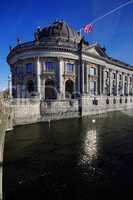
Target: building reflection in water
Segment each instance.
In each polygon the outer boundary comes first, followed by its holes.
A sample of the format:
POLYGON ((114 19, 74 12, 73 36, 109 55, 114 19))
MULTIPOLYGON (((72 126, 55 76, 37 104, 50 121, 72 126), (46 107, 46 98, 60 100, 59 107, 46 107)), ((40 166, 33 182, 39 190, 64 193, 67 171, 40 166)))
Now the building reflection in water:
POLYGON ((127 109, 120 111, 123 112, 121 113, 130 117, 131 116, 132 118, 133 114, 133 109, 128 109, 126 110, 127 109))
POLYGON ((86 130, 84 137, 83 139, 82 137, 82 141, 80 153, 79 165, 90 164, 97 158, 97 131, 95 127, 91 128, 93 129, 86 130))

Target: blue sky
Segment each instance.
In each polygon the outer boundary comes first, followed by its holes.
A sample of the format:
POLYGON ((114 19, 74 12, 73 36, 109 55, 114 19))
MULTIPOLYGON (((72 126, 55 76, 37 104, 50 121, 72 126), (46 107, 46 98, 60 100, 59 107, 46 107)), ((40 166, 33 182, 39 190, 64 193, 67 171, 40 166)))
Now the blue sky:
MULTIPOLYGON (((33 39, 34 31, 38 26, 44 27, 56 19, 62 19, 72 26, 78 31, 82 26, 90 22, 94 19, 117 7, 123 3, 127 2, 127 0, 109 0, 111 1, 103 0, 74 0, 76 1, 68 0, 65 1, 61 0, 25 0, 21 1, 15 0, 6 0, 1 2, 0 7, 0 47, 0 89, 7 87, 7 83, 9 71, 9 67, 6 62, 6 58, 8 54, 9 50, 9 45, 15 46, 17 37, 20 37, 23 42, 33 39)), ((97 42, 106 47, 108 54, 113 57, 121 60, 133 65, 133 4, 126 7, 103 19, 95 24, 93 31, 91 34, 85 36, 88 42, 97 42)))

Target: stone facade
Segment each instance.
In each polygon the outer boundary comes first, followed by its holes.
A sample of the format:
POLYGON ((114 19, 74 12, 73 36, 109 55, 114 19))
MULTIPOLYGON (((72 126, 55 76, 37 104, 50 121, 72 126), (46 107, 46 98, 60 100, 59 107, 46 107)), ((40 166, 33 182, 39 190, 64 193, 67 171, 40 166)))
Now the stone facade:
MULTIPOLYGON (((96 43, 91 45, 87 42, 74 30, 64 22, 60 21, 56 21, 47 28, 39 29, 35 32, 35 41, 24 43, 23 44, 19 43, 16 47, 10 50, 7 60, 11 68, 10 86, 10 96, 14 98, 27 98, 36 97, 47 104, 50 101, 56 101, 56 105, 63 101, 65 106, 67 104, 64 102, 73 100, 78 102, 78 109, 83 117, 83 112, 89 101, 92 102, 97 100, 98 104, 105 104, 109 98, 117 102, 117 99, 127 98, 128 99, 132 98, 133 92, 133 70, 132 66, 112 58, 106 54, 106 50, 96 43)), ((88 114, 95 104, 89 104, 88 114)))

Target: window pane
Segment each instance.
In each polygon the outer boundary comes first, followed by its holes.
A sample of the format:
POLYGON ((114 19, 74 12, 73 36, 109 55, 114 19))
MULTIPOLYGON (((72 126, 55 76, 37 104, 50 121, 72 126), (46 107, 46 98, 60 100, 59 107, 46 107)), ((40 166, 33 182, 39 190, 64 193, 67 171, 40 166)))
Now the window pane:
POLYGON ((96 92, 96 81, 90 81, 90 92, 91 94, 95 94, 96 92))
POLYGON ((46 71, 51 72, 55 71, 54 70, 54 63, 50 62, 46 62, 46 71))
POLYGON ((66 71, 69 73, 73 73, 74 65, 69 63, 67 63, 66 67, 66 71))
POLYGON ((96 68, 91 67, 90 70, 90 75, 94 76, 95 74, 96 76, 96 68))
POLYGON ((27 65, 26 63, 26 70, 28 73, 32 73, 33 71, 33 67, 32 63, 28 63, 27 65))

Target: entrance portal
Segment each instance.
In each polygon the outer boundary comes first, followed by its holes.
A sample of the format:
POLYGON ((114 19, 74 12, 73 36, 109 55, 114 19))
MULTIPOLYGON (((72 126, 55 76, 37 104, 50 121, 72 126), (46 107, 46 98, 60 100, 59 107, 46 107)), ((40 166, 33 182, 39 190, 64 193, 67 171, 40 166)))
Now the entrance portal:
POLYGON ((57 97, 57 90, 56 90, 54 81, 49 79, 50 80, 46 80, 45 85, 45 97, 46 101, 48 99, 56 99, 57 97))
POLYGON ((34 90, 34 82, 31 80, 30 79, 27 83, 27 89, 29 93, 33 92, 34 90))

